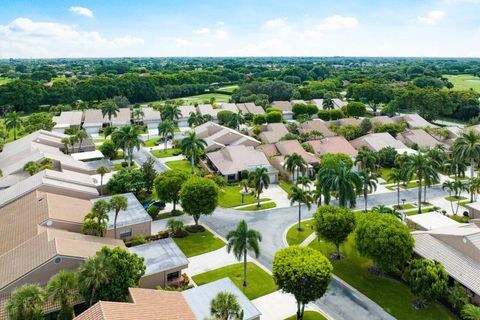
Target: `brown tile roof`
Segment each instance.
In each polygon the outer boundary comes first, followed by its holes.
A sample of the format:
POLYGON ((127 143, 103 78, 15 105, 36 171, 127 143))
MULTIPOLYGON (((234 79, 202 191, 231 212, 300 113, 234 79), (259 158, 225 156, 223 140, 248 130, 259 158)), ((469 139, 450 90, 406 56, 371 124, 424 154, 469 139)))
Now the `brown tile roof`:
POLYGON ((237 145, 239 146, 228 146, 216 152, 211 152, 206 154, 209 159, 222 175, 236 174, 243 170, 249 170, 256 167, 262 166, 269 167, 270 165, 264 153, 256 150, 251 146, 237 145))
POLYGON ((286 126, 282 123, 272 123, 267 125, 262 128, 263 131, 259 134, 259 138, 266 143, 275 143, 279 141, 282 137, 289 133, 289 132, 286 126))
POLYGON ((424 130, 422 129, 415 129, 411 130, 407 130, 401 133, 397 137, 398 139, 408 145, 416 144, 420 147, 434 147, 437 145, 444 144, 437 140, 424 130))
POLYGON ((356 156, 358 152, 344 137, 339 136, 326 138, 320 140, 308 141, 307 143, 312 146, 313 149, 316 154, 322 155, 330 153, 343 153, 348 155, 352 157, 356 156))
POLYGON ((271 103, 271 106, 278 109, 282 110, 283 112, 288 111, 292 111, 292 103, 289 101, 275 101, 271 103))
POLYGON ((284 156, 290 155, 294 153, 296 153, 300 155, 308 164, 317 164, 319 163, 319 159, 317 157, 312 154, 305 151, 301 145, 297 140, 288 140, 286 141, 280 141, 275 144, 275 145, 280 153, 284 156))
POLYGON ((306 132, 310 132, 314 130, 321 132, 323 135, 323 137, 330 137, 335 136, 335 133, 329 129, 327 125, 324 121, 320 120, 312 120, 304 122, 300 126, 300 127, 299 131, 302 133, 306 132))

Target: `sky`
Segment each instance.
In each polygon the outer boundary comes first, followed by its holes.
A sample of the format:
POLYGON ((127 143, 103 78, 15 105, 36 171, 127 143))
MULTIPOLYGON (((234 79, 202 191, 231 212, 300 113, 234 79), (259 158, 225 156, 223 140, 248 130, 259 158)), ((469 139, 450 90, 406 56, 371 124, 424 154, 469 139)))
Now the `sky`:
POLYGON ((349 1, 299 0, 116 0, 46 0, 40 1, 0 0, 0 58, 121 57, 210 56, 404 56, 427 57, 480 57, 480 0, 442 0, 404 1, 353 0, 349 1))

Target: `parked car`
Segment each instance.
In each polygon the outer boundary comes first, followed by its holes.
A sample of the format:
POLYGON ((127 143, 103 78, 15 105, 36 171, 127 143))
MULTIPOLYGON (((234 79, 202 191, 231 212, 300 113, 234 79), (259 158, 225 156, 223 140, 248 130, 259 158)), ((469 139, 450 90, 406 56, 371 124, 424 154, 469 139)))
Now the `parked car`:
POLYGON ((147 209, 151 206, 156 206, 160 208, 160 210, 162 210, 166 207, 165 202, 164 202, 160 200, 151 200, 143 205, 144 208, 147 209))

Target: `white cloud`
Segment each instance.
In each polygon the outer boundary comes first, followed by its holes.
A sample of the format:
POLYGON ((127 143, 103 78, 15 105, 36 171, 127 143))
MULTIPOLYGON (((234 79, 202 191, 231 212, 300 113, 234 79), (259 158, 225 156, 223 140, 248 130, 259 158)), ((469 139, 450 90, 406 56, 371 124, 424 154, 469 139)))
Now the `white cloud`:
POLYGON ((83 7, 77 6, 73 6, 69 8, 69 11, 75 14, 80 15, 91 18, 93 18, 93 13, 90 9, 83 7))
POLYGON ((202 27, 202 28, 192 30, 192 33, 199 36, 212 36, 217 39, 224 39, 228 37, 228 33, 224 28, 224 24, 223 22, 219 22, 215 24, 215 28, 202 27))
POLYGON ((189 41, 182 38, 176 38, 175 40, 175 44, 182 47, 190 47, 194 44, 193 43, 189 41))
POLYGON ((434 25, 444 18, 445 14, 443 11, 437 10, 432 10, 434 11, 429 11, 425 16, 421 16, 417 17, 417 21, 420 23, 430 25, 434 25))
POLYGON ((288 19, 286 18, 274 18, 276 19, 272 19, 265 22, 264 27, 267 28, 281 28, 287 26, 288 26, 288 19))
POLYGON ((338 15, 336 15, 325 18, 323 22, 315 26, 315 29, 319 31, 338 30, 352 29, 358 26, 359 22, 358 21, 355 17, 351 17, 338 15))
POLYGON ((208 28, 205 27, 203 28, 198 29, 191 31, 195 34, 199 35, 203 35, 210 34, 211 30, 208 28))

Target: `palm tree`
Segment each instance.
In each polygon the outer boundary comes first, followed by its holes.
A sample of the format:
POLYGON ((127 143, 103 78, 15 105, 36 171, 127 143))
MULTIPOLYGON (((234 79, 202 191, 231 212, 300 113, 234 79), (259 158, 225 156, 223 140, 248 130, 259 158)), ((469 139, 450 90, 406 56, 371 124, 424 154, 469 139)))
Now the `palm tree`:
POLYGON ((191 173, 194 174, 195 160, 198 157, 199 153, 205 149, 207 145, 206 141, 202 139, 197 136, 195 131, 187 132, 185 138, 181 142, 181 148, 182 152, 186 157, 190 156, 191 160, 191 173))
POLYGON ((447 174, 452 175, 453 175, 455 179, 463 177, 465 177, 465 171, 467 170, 467 166, 464 161, 459 160, 456 156, 452 156, 449 160, 446 161, 444 166, 447 174))
POLYGON ((110 200, 109 205, 110 209, 114 211, 115 214, 114 219, 114 238, 117 239, 117 231, 116 233, 117 227, 117 221, 118 215, 121 210, 127 210, 128 206, 128 201, 126 197, 121 195, 114 195, 110 200))
POLYGON ((118 114, 120 110, 117 104, 112 100, 108 100, 103 103, 102 102, 101 109, 102 115, 103 117, 108 116, 110 127, 112 124, 112 120, 111 122, 112 117, 116 117, 118 114))
POLYGON ((163 116, 162 114, 163 119, 170 120, 173 122, 176 122, 181 116, 181 111, 178 106, 174 105, 166 105, 164 109, 163 116))
POLYGON ((480 319, 480 308, 472 304, 467 304, 462 308, 461 313, 461 318, 465 320, 476 320, 480 319))
POLYGON ((450 181, 445 181, 442 185, 442 189, 447 191, 449 194, 449 201, 451 206, 452 212, 453 215, 457 215, 459 207, 460 197, 460 195, 462 191, 467 189, 467 187, 462 181, 457 179, 458 180, 450 181), (457 204, 456 209, 454 209, 453 202, 453 197, 457 200, 457 204), (453 196, 452 198, 452 194, 453 192, 453 196))
POLYGON ((404 176, 402 171, 396 168, 394 168, 388 173, 387 178, 387 180, 396 183, 397 187, 397 208, 400 209, 400 183, 404 181, 404 176))
POLYGON ((311 181, 309 177, 305 176, 301 176, 297 179, 296 184, 302 186, 303 191, 304 190, 308 190, 310 189, 310 185, 311 181))
POLYGON ((311 207, 312 198, 310 194, 310 192, 302 190, 303 189, 296 187, 298 186, 292 186, 290 193, 288 194, 288 198, 291 202, 291 206, 293 206, 296 201, 298 204, 298 226, 297 230, 300 231, 298 232, 303 231, 301 227, 301 204, 305 204, 309 210, 311 207))
POLYGON ((139 127, 130 125, 126 125, 112 133, 112 140, 116 146, 122 148, 126 153, 128 160, 128 164, 130 168, 133 156, 133 150, 135 149, 139 150, 144 143, 140 138, 141 135, 139 127))
POLYGON ((355 159, 355 164, 360 163, 359 168, 362 170, 368 169, 371 171, 375 171, 377 164, 378 160, 377 155, 373 152, 369 150, 364 149, 360 149, 355 159))
POLYGON ((9 315, 9 319, 14 320, 22 320, 26 319, 31 320, 40 320, 44 319, 43 312, 43 305, 46 299, 45 291, 37 284, 26 284, 14 290, 6 304, 6 308, 9 315))
POLYGON ((91 211, 85 216, 83 225, 82 226, 82 232, 86 234, 94 234, 92 235, 103 237, 108 226, 109 215, 108 214, 109 210, 110 210, 108 201, 103 200, 99 200, 94 203, 91 211))
POLYGON ((428 181, 438 181, 439 177, 432 165, 432 161, 422 153, 416 153, 418 154, 410 155, 405 161, 403 169, 407 177, 411 177, 414 175, 416 176, 418 184, 418 213, 421 213, 422 199, 422 182, 426 182, 425 179, 428 181))
POLYGON ((210 303, 210 312, 213 319, 218 320, 243 320, 243 311, 238 301, 237 297, 233 294, 226 291, 220 291, 210 303))
POLYGON ((79 141, 79 139, 76 135, 72 135, 68 137, 69 141, 69 142, 71 146, 71 150, 73 154, 75 151, 75 143, 76 145, 79 141))
MULTIPOLYGON (((480 135, 472 129, 468 131, 461 134, 455 141, 453 145, 453 152, 455 156, 459 159, 464 161, 469 159, 470 163, 470 178, 474 178, 474 169, 475 159, 480 159, 480 135)), ((470 202, 473 202, 473 195, 471 192, 470 198, 470 202)))
POLYGON ((50 159, 46 158, 44 159, 38 163, 34 162, 35 161, 30 161, 25 164, 23 168, 24 171, 29 173, 32 176, 37 173, 44 170, 53 168, 53 161, 50 159))
POLYGON ((113 126, 109 126, 104 129, 104 137, 107 138, 107 137, 112 135, 112 133, 116 131, 118 128, 113 126))
POLYGON ((167 144, 169 139, 173 139, 174 135, 174 128, 175 130, 174 124, 172 120, 167 119, 162 122, 158 125, 158 132, 164 143, 164 153, 168 152, 167 151, 167 144))
POLYGON ((100 195, 103 195, 103 181, 104 175, 110 172, 110 169, 108 167, 104 166, 101 166, 97 168, 96 173, 99 174, 100 174, 100 195))
POLYGON ((367 212, 368 205, 367 204, 368 197, 368 193, 371 192, 375 191, 377 188, 378 179, 374 176, 371 173, 368 169, 364 169, 366 170, 363 170, 358 173, 363 185, 363 193, 365 205, 364 211, 367 212))
POLYGON ((15 112, 8 113, 5 118, 5 127, 9 130, 13 129, 14 133, 14 140, 16 140, 17 136, 17 130, 21 127, 23 120, 22 122, 21 114, 14 111, 15 112))
POLYGON ((79 144, 78 149, 79 153, 81 151, 81 147, 84 140, 88 138, 89 136, 86 131, 82 129, 83 130, 79 130, 75 135, 78 140, 79 144))
POLYGON ((230 118, 228 125, 230 127, 235 129, 239 131, 240 129, 240 127, 245 121, 244 117, 239 113, 233 113, 230 118))
POLYGON ((102 255, 89 258, 79 267, 78 272, 78 281, 80 288, 81 292, 89 306, 92 306, 96 301, 96 294, 99 288, 104 286, 109 283, 110 279, 110 270, 108 262, 103 254, 102 255))
POLYGON ((50 279, 46 288, 47 293, 51 301, 60 304, 60 311, 58 315, 57 314, 57 319, 62 320, 72 320, 75 316, 74 309, 72 305, 75 302, 79 299, 78 284, 76 274, 71 271, 64 270, 60 271, 50 279))
POLYGON ((204 123, 205 121, 204 117, 199 113, 195 112, 190 112, 188 120, 188 125, 191 127, 195 127, 204 123))
POLYGON ((292 180, 297 180, 300 175, 300 173, 304 174, 306 172, 307 168, 307 164, 305 160, 299 154, 295 153, 288 155, 285 157, 285 161, 282 167, 292 174, 292 180), (297 173, 297 177, 295 179, 295 172, 297 173))
POLYGON ((133 113, 134 123, 136 123, 138 125, 140 122, 141 119, 142 121, 145 114, 142 108, 138 108, 133 111, 133 113))
POLYGON ((238 225, 236 229, 229 231, 226 238, 227 240, 227 251, 229 254, 232 250, 234 255, 239 261, 243 258, 244 262, 244 266, 243 287, 247 286, 246 278, 247 268, 247 252, 252 250, 257 259, 260 253, 259 242, 261 242, 262 238, 261 234, 257 231, 249 228, 243 219, 238 225))
POLYGON ((69 154, 69 149, 70 141, 69 137, 65 137, 61 139, 61 143, 63 144, 65 151, 66 154, 69 154))
POLYGON ((403 221, 403 214, 399 211, 394 208, 393 209, 388 207, 384 205, 377 205, 379 206, 374 206, 372 209, 372 211, 383 214, 391 214, 398 218, 398 219, 403 221))
POLYGON ((474 195, 474 200, 477 201, 477 197, 479 192, 480 192, 480 177, 477 177, 469 180, 468 187, 469 192, 473 193, 474 195))
POLYGON ((356 204, 356 196, 362 188, 362 181, 358 173, 351 170, 351 168, 342 165, 335 168, 322 168, 319 172, 318 176, 320 180, 320 184, 324 186, 325 203, 329 205, 330 197, 330 193, 334 192, 338 192, 339 206, 342 207, 347 207, 347 202, 352 209, 356 204))
POLYGON ((332 98, 330 94, 325 94, 324 98, 323 99, 322 105, 324 110, 329 110, 334 109, 334 104, 332 98))
POLYGON ((248 180, 250 184, 255 186, 255 189, 257 197, 257 207, 260 207, 260 195, 263 191, 264 187, 267 190, 270 182, 270 178, 268 174, 268 168, 264 167, 257 167, 254 171, 250 171, 249 173, 248 180))

